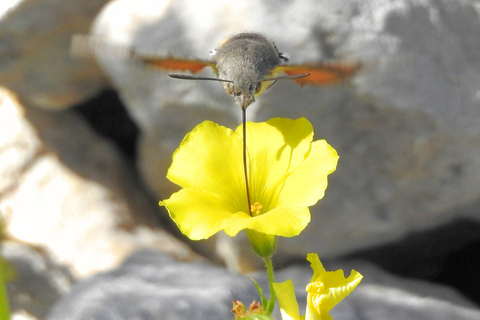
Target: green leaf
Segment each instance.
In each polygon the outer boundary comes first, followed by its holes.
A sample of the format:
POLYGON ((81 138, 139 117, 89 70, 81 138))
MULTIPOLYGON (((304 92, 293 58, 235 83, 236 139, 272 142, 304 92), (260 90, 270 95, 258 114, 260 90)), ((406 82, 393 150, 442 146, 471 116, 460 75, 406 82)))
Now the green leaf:
MULTIPOLYGON (((252 278, 251 279, 254 283, 260 296, 261 304, 264 309, 265 310, 269 310, 270 304, 271 303, 270 300, 265 297, 261 288, 259 284, 252 278)), ((270 312, 271 314, 271 311, 270 312)))

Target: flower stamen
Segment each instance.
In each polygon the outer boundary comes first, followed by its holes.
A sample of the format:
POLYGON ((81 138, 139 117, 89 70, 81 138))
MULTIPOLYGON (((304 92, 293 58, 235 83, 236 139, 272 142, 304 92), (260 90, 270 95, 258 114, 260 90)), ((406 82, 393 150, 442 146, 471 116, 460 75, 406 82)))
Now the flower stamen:
POLYGON ((256 202, 250 207, 250 211, 252 215, 252 217, 257 216, 261 214, 262 214, 261 208, 262 209, 263 209, 263 205, 258 202, 256 202))

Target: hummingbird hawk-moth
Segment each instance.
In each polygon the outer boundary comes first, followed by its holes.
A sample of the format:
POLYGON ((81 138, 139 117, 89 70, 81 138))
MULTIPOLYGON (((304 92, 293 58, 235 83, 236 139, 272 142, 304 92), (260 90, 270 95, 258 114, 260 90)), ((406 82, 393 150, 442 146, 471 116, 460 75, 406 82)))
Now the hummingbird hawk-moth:
MULTIPOLYGON (((206 67, 211 67, 218 78, 199 77, 185 74, 169 74, 172 78, 192 80, 212 80, 221 82, 228 94, 232 96, 235 103, 244 110, 263 92, 279 80, 290 79, 300 85, 310 84, 317 85, 325 85, 337 83, 353 75, 361 66, 357 63, 344 63, 340 62, 326 63, 288 64, 288 57, 284 54, 280 53, 274 43, 258 33, 240 33, 229 38, 219 45, 217 49, 211 51, 211 59, 207 60, 197 59, 189 59, 167 56, 145 55, 126 47, 124 53, 129 58, 155 68, 164 70, 187 71, 193 73, 198 73, 206 67)), ((73 54, 82 56, 89 55, 96 51, 102 50, 101 46, 102 41, 94 37, 78 35, 73 38, 72 49, 73 54)))

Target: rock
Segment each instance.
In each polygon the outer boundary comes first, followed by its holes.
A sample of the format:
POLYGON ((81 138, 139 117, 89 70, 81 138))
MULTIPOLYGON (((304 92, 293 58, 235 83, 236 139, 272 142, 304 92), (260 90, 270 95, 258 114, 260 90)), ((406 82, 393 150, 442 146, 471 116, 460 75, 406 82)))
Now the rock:
MULTIPOLYGON (((170 257, 152 250, 143 250, 136 252, 118 268, 81 281, 53 307, 46 319, 50 320, 63 319, 130 319, 134 318, 151 319, 198 319, 231 319, 231 300, 239 300, 248 305, 252 299, 258 299, 253 283, 249 278, 204 262, 178 263, 170 257)), ((462 320, 479 319, 480 309, 451 289, 417 280, 403 279, 387 273, 369 263, 360 261, 330 261, 324 264, 328 270, 344 269, 346 276, 352 268, 364 274, 362 282, 352 293, 331 311, 332 317, 337 320, 384 319, 398 320, 411 319, 454 319, 462 320)), ((304 314, 306 297, 304 289, 312 277, 312 271, 306 262, 301 265, 287 267, 277 272, 276 278, 279 282, 290 279, 294 282, 301 313, 304 314)), ((266 273, 255 273, 255 277, 264 287, 267 283, 266 273)), ((279 310, 275 310, 276 319, 280 319, 279 310)))
POLYGON ((223 319, 232 319, 232 299, 250 301, 255 298, 258 302, 258 295, 251 279, 205 262, 199 261, 188 263, 180 263, 169 256, 153 250, 142 250, 136 252, 130 257, 117 269, 94 276, 77 283, 71 292, 62 298, 52 309, 46 319, 50 320, 61 319, 155 319, 223 319))
POLYGON ((89 97, 107 85, 107 81, 94 62, 86 60, 73 60, 70 56, 70 43, 72 35, 79 32, 88 32, 92 21, 100 9, 108 1, 104 0, 85 1, 69 0, 62 1, 50 0, 19 0, 15 6, 10 7, 11 1, 3 1, 0 5, 0 12, 10 9, 0 16, 0 85, 8 88, 19 95, 21 100, 32 106, 55 110, 67 108, 89 97))
POLYGON ((69 290, 74 278, 67 269, 57 265, 52 261, 47 253, 40 249, 31 247, 25 244, 18 243, 11 241, 2 242, 1 254, 7 260, 14 271, 14 277, 7 282, 7 289, 11 311, 13 320, 16 316, 23 319, 43 319, 52 305, 64 294, 69 290))
MULTIPOLYGON (((353 268, 364 276, 362 281, 354 291, 331 311, 332 318, 336 320, 385 319, 397 320, 410 319, 426 319, 437 320, 460 319, 464 320, 477 319, 480 315, 480 309, 474 304, 453 289, 419 280, 408 279, 396 276, 386 272, 372 264, 361 260, 337 261, 323 261, 325 268, 332 271, 342 269, 347 277, 353 268)), ((305 265, 287 267, 276 274, 276 279, 280 282, 291 278, 296 288, 297 297, 302 315, 305 309, 306 292, 302 290, 310 280, 312 272, 310 268, 305 265)))
POLYGON ((86 124, 74 112, 53 113, 33 108, 26 108, 9 92, 2 90, 0 94, 0 176, 0 212, 5 224, 6 234, 16 239, 39 246, 52 255, 54 261, 69 268, 75 277, 88 275, 114 266, 133 250, 143 247, 154 247, 169 253, 180 259, 186 260, 198 258, 186 245, 177 240, 162 228, 157 205, 151 202, 116 148, 104 139, 94 134, 86 124))
MULTIPOLYGON (((277 116, 293 118, 306 117, 314 124, 317 139, 326 138, 340 153, 338 170, 331 176, 325 199, 312 209, 312 224, 298 237, 279 241, 278 258, 285 260, 309 252, 319 252, 326 256, 334 256, 400 239, 413 231, 433 228, 457 218, 479 220, 478 210, 474 210, 480 195, 479 101, 480 63, 479 7, 469 1, 438 1, 354 0, 330 2, 296 1, 277 5, 267 1, 245 1, 235 6, 223 1, 202 2, 185 0, 154 2, 121 0, 109 3, 95 22, 94 33, 109 41, 135 47, 139 52, 165 54, 208 59, 208 52, 224 38, 242 31, 259 31, 274 40, 279 50, 290 54, 292 63, 310 62, 325 59, 344 59, 364 62, 364 68, 348 85, 332 87, 298 87, 290 81, 280 81, 260 97, 248 110, 250 120, 261 121, 277 116)), ((176 188, 164 178, 173 152, 185 134, 203 120, 208 119, 233 128, 239 123, 240 112, 218 83, 206 81, 182 81, 169 78, 166 73, 151 71, 112 57, 107 50, 98 59, 120 93, 142 133, 139 151, 139 165, 143 178, 160 199, 168 197, 176 188)), ((239 252, 237 240, 233 240, 228 253, 239 252)), ((236 269, 241 269, 242 259, 254 265, 248 256, 240 256, 236 269)), ((224 244, 205 244, 213 248, 224 244)), ((208 69, 203 75, 214 76, 208 69)))

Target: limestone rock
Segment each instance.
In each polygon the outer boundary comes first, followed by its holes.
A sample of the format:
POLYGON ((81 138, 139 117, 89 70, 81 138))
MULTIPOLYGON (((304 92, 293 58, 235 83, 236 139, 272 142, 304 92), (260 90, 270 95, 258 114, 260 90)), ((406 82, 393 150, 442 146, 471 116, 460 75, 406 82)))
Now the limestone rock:
POLYGON ((52 320, 59 319, 146 319, 227 319, 232 318, 232 299, 250 301, 258 298, 253 283, 249 278, 204 262, 180 263, 168 256, 152 250, 143 250, 135 253, 117 269, 97 275, 76 284, 72 291, 61 299, 52 309, 46 319, 52 320))
POLYGON ((70 55, 70 42, 73 34, 81 32, 88 32, 92 21, 100 9, 108 1, 104 0, 85 1, 69 0, 62 1, 50 0, 18 0, 15 6, 10 7, 11 1, 1 1, 0 6, 0 11, 6 11, 0 17, 0 85, 8 88, 19 95, 20 99, 30 105, 55 110, 67 108, 89 97, 107 85, 106 79, 93 61, 83 60, 73 60, 70 55))
POLYGON ((2 90, 0 94, 0 173, 2 177, 0 187, 0 210, 8 236, 42 247, 52 256, 55 262, 69 267, 74 276, 83 276, 114 266, 133 250, 142 247, 154 247, 170 253, 180 259, 190 260, 197 257, 188 247, 163 230, 160 223, 158 206, 151 202, 118 151, 107 141, 94 134, 80 118, 72 112, 54 113, 33 108, 26 108, 9 92, 2 90))
MULTIPOLYGON (((249 277, 236 274, 204 262, 179 263, 161 253, 150 250, 142 250, 135 253, 117 269, 81 281, 53 307, 46 319, 50 320, 65 319, 86 319, 91 318, 104 320, 141 318, 146 320, 159 318, 166 319, 231 319, 231 300, 239 300, 246 304, 259 297, 249 277)), ((480 317, 480 309, 451 289, 421 281, 401 279, 385 272, 371 264, 359 261, 323 261, 327 270, 343 269, 347 276, 352 268, 362 273, 364 278, 358 287, 331 311, 332 317, 337 320, 360 320, 389 319, 393 320, 416 319, 445 319, 472 320, 480 317)), ((305 312, 306 293, 304 289, 313 274, 306 262, 301 265, 288 267, 278 272, 276 278, 279 283, 291 278, 294 283, 301 314, 305 312)), ((265 273, 256 273, 255 278, 264 287, 267 283, 265 273)), ((280 320, 278 308, 274 314, 280 320)))
MULTIPOLYGON (((453 319, 473 320, 480 316, 480 309, 473 303, 451 288, 426 282, 421 280, 405 279, 386 272, 372 264, 362 261, 332 261, 324 260, 323 264, 327 270, 331 271, 340 269, 344 270, 345 276, 353 269, 361 273, 364 277, 357 288, 331 311, 332 318, 336 320, 387 319, 397 320, 410 319, 440 319, 444 320, 453 319)), ((296 288, 297 299, 301 310, 305 310, 306 293, 303 289, 310 280, 312 272, 307 264, 287 267, 276 274, 276 279, 280 282, 291 278, 296 288)))
POLYGON ((23 244, 10 241, 2 242, 1 253, 3 258, 9 263, 13 277, 7 281, 6 285, 11 309, 12 319, 16 317, 24 319, 44 319, 50 308, 59 298, 69 290, 74 278, 66 268, 56 265, 51 259, 47 253, 40 249, 23 244))

